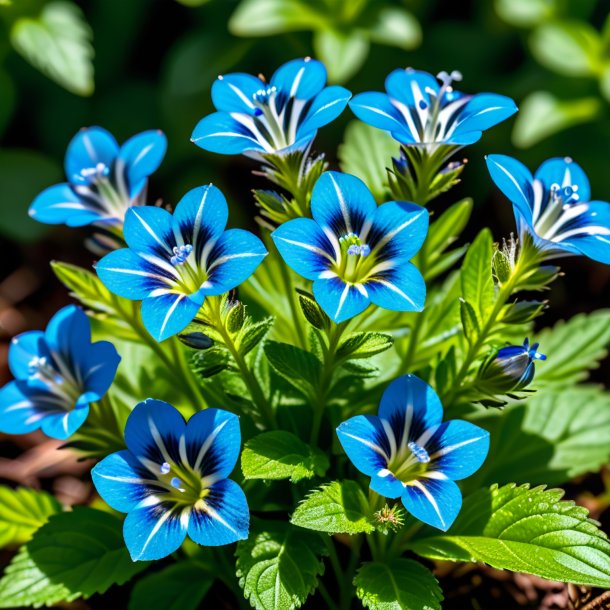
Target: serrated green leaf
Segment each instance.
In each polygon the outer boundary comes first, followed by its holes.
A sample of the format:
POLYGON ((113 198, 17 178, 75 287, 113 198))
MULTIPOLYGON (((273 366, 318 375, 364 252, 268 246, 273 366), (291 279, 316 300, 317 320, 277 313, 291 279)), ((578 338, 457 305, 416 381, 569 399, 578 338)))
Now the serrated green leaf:
POLYGON ((392 560, 391 565, 379 562, 372 562, 364 563, 358 572, 354 580, 357 595, 364 607, 373 610, 440 610, 443 597, 438 581, 429 570, 416 561, 402 558, 392 560))
POLYGON ((202 378, 208 378, 218 374, 226 369, 231 365, 232 359, 231 355, 227 349, 222 346, 213 346, 211 348, 194 353, 191 358, 190 365, 191 370, 202 378))
POLYGON ((539 391, 525 402, 507 407, 501 415, 489 411, 475 422, 489 431, 491 438, 490 455, 494 455, 494 460, 488 460, 474 477, 472 484, 487 485, 496 482, 501 484, 513 481, 520 483, 559 485, 587 472, 597 472, 602 465, 610 462, 610 394, 589 386, 577 386, 555 390, 539 391))
POLYGON ((336 354, 339 359, 347 358, 352 359, 366 359, 383 352, 392 347, 394 341, 391 335, 377 332, 357 332, 350 335, 339 345, 336 354))
POLYGON ((264 352, 269 362, 275 371, 298 390, 307 395, 312 389, 317 384, 321 374, 321 362, 311 353, 289 344, 272 341, 267 341, 264 346, 264 352))
POLYGON ((538 334, 536 340, 540 342, 541 348, 548 358, 542 366, 537 367, 536 376, 537 384, 547 383, 567 385, 588 378, 588 371, 598 367, 601 360, 607 356, 610 343, 610 309, 594 311, 590 314, 579 314, 567 321, 560 321, 551 329, 545 329, 538 334))
POLYGON ((96 593, 104 593, 112 584, 123 584, 147 566, 147 562, 132 562, 123 539, 121 521, 111 514, 89 508, 79 507, 70 512, 56 514, 38 530, 30 542, 23 546, 6 569, 0 583, 0 608, 9 608, 30 606, 53 605, 59 602, 69 602, 81 597, 86 598, 96 593))
POLYGON ((493 239, 489 230, 484 228, 478 235, 467 251, 461 270, 460 278, 463 298, 473 307, 479 321, 484 321, 493 305, 495 295, 492 271, 493 239))
POLYGON ((532 574, 546 579, 605 588, 610 588, 610 543, 606 536, 588 516, 587 510, 569 501, 561 501, 563 490, 546 490, 542 487, 531 489, 526 485, 520 487, 510 484, 500 488, 483 489, 465 499, 460 515, 447 534, 442 534, 429 528, 421 532, 417 538, 409 543, 409 549, 425 557, 439 560, 484 562, 496 568, 532 574))
POLYGON ((159 571, 148 574, 139 580, 134 587, 129 601, 128 610, 197 610, 206 594, 213 583, 215 577, 202 565, 193 560, 176 563, 159 571))
POLYGON ((4 486, 0 486, 0 547, 21 545, 28 541, 37 529, 46 523, 50 516, 61 511, 61 505, 54 497, 46 492, 25 488, 14 489, 4 486))
POLYGON ((251 526, 249 538, 237 544, 237 575, 245 596, 257 610, 292 610, 301 606, 316 586, 318 577, 325 570, 321 557, 325 552, 325 544, 318 534, 297 529, 286 522, 254 520, 251 526))
POLYGON ((387 168, 392 167, 392 157, 399 155, 399 145, 385 132, 358 121, 353 121, 346 128, 343 143, 339 146, 338 153, 342 171, 355 175, 363 180, 378 201, 383 200, 389 192, 387 168))
POLYGON ((254 323, 248 324, 242 328, 236 340, 239 350, 242 355, 246 355, 262 342, 274 322, 274 317, 270 316, 258 322, 254 323))
POLYGON ((317 449, 313 449, 304 443, 295 435, 285 431, 270 431, 255 436, 246 443, 241 456, 241 466, 245 478, 271 480, 290 479, 293 483, 303 479, 324 475, 329 466, 329 462, 327 456, 317 449))
POLYGON ((359 533, 370 533, 375 529, 370 520, 371 516, 367 499, 359 485, 354 481, 347 480, 345 481, 334 481, 313 491, 298 505, 291 518, 291 523, 301 527, 322 532, 354 534, 359 533))
POLYGON ((53 1, 44 6, 38 18, 22 17, 13 24, 10 34, 12 45, 28 62, 70 92, 85 96, 91 95, 94 91, 92 32, 79 7, 70 2, 53 1))
POLYGON ((315 32, 313 42, 315 53, 317 57, 324 62, 327 67, 329 82, 334 83, 342 83, 348 80, 360 70, 368 54, 370 45, 368 39, 363 32, 352 30, 347 32, 333 29, 322 29, 315 32))
POLYGON ((542 24, 532 32, 530 39, 530 46, 532 53, 536 60, 549 69, 566 76, 587 76, 595 74, 599 71, 602 51, 601 39, 598 32, 589 24, 583 21, 573 20, 551 20, 542 24))

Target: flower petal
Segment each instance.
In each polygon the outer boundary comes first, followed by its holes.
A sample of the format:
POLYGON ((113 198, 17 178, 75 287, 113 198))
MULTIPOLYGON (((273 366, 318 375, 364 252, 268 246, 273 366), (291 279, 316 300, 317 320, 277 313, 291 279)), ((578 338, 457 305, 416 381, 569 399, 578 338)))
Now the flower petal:
POLYGON ((314 219, 323 229, 327 228, 338 237, 351 233, 359 235, 366 221, 375 213, 377 206, 373 196, 362 180, 352 175, 332 171, 328 171, 323 173, 314 186, 311 199, 311 212, 314 219))
POLYGON ((230 113, 232 112, 254 114, 256 106, 253 102, 253 97, 256 92, 267 86, 258 78, 245 73, 232 73, 221 76, 213 83, 211 92, 213 104, 218 111, 230 113))
POLYGON ((406 262, 375 276, 365 284, 372 302, 379 307, 395 311, 423 311, 426 295, 426 285, 423 277, 415 265, 406 262))
POLYGON ((317 95, 307 113, 303 122, 299 127, 297 131, 297 139, 304 134, 314 131, 321 127, 326 125, 336 119, 344 110, 351 96, 351 92, 344 88, 339 86, 332 86, 324 89, 317 95))
POLYGON ((226 479, 216 483, 209 488, 209 493, 202 502, 206 508, 200 508, 197 504, 191 512, 188 528, 188 535, 196 543, 207 546, 220 546, 247 539, 249 530, 249 510, 246 497, 240 486, 232 480, 226 479))
POLYGON ((588 202, 591 196, 589 180, 582 168, 570 158, 551 158, 542 163, 535 174, 535 179, 540 180, 544 186, 547 193, 550 191, 552 186, 557 185, 561 188, 565 186, 577 187, 576 193, 578 196, 578 202, 588 202))
POLYGON ((452 144, 468 144, 473 143, 473 139, 468 135, 478 133, 477 141, 481 132, 503 121, 518 111, 516 104, 512 99, 505 96, 488 93, 481 93, 473 96, 463 107, 452 129, 450 127, 449 139, 452 144))
POLYGON ((187 532, 181 517, 181 509, 170 502, 151 504, 145 499, 139 506, 129 512, 124 522, 123 531, 125 542, 133 561, 144 560, 156 560, 164 558, 178 549, 184 541, 187 532))
POLYGON ((0 389, 0 432, 7 434, 26 434, 40 427, 42 419, 50 413, 57 412, 65 412, 65 406, 57 397, 39 388, 29 386, 25 381, 17 380, 8 383, 0 389))
POLYGON ((148 130, 133 136, 122 145, 118 154, 117 165, 117 171, 121 171, 120 164, 124 164, 130 191, 130 197, 136 197, 142 188, 143 181, 151 175, 160 165, 165 155, 167 147, 167 139, 161 130, 148 130))
POLYGON ((588 213, 581 218, 579 223, 573 223, 568 229, 571 233, 571 237, 564 239, 557 245, 563 248, 569 247, 586 256, 601 263, 610 264, 610 204, 606 202, 594 201, 588 204, 588 213))
POLYGON ((428 211, 423 207, 413 203, 401 201, 392 201, 383 204, 376 209, 372 221, 371 231, 365 239, 371 249, 375 248, 379 249, 379 256, 382 260, 397 259, 408 261, 418 252, 425 240, 428 231, 429 215, 428 211))
POLYGON ((60 440, 65 440, 71 436, 86 420, 89 413, 89 404, 80 404, 67 412, 57 413, 50 413, 43 418, 40 426, 43 433, 50 437, 60 440))
POLYGON ((404 119, 398 110, 391 102, 386 94, 379 92, 367 92, 356 95, 349 103, 350 109, 360 120, 376 128, 392 132, 396 132, 409 131, 405 130, 404 119))
POLYGON ((155 399, 149 399, 137 404, 127 419, 124 436, 127 447, 136 458, 145 458, 160 466, 165 462, 172 463, 177 463, 181 461, 179 453, 180 438, 185 434, 186 425, 182 416, 172 405, 155 399))
POLYGON ((261 240, 250 232, 240 229, 231 229, 224 232, 211 251, 206 265, 209 276, 202 288, 202 293, 206 295, 217 295, 234 288, 250 277, 267 254, 265 247, 261 240))
POLYGON ((462 495, 456 483, 448 479, 426 477, 410 483, 405 487, 402 499, 403 505, 413 516, 427 524, 437 528, 443 531, 447 531, 459 513, 462 503, 462 495))
POLYGON ((85 393, 78 402, 93 402, 99 400, 106 392, 114 380, 119 363, 121 359, 116 349, 113 344, 107 341, 100 341, 90 345, 87 350, 81 349, 77 365, 81 382, 85 393))
POLYGON ((91 339, 91 332, 89 320, 86 315, 80 307, 73 305, 69 305, 59 310, 53 317, 48 324, 45 333, 45 339, 49 349, 55 354, 59 354, 65 363, 72 364, 75 356, 81 353, 84 346, 90 345, 91 339))
POLYGON ((29 216, 39 222, 47 224, 65 224, 72 227, 78 227, 90 224, 103 218, 98 208, 74 192, 70 185, 63 183, 46 188, 35 198, 29 209, 29 216))
POLYGON ((326 69, 322 63, 316 60, 306 58, 304 59, 297 59, 287 62, 274 73, 270 81, 270 85, 277 87, 280 92, 287 96, 303 100, 309 100, 322 91, 326 83, 327 77, 326 69))
POLYGON ((88 128, 83 128, 74 136, 68 146, 65 159, 65 170, 67 178, 71 183, 82 184, 88 184, 87 171, 83 175, 83 170, 95 170, 99 163, 110 169, 119 151, 119 147, 113 135, 105 129, 96 126, 88 128))
POLYGON ((319 278, 321 273, 328 270, 333 263, 335 254, 332 244, 316 222, 308 218, 298 218, 286 222, 281 225, 271 234, 277 248, 285 262, 297 273, 307 279, 312 280, 319 278))
POLYGON ((12 338, 8 355, 8 362, 10 370, 14 377, 18 379, 27 379, 30 374, 29 365, 33 358, 38 357, 48 357, 50 356, 45 340, 43 331, 29 331, 20 334, 12 338))
POLYGON ((139 253, 160 258, 164 260, 169 260, 173 254, 173 248, 177 244, 172 228, 172 216, 168 211, 156 206, 129 207, 125 217, 124 232, 125 241, 129 247, 139 253))
POLYGON ((216 153, 225 154, 238 154, 248 151, 254 151, 265 152, 265 148, 261 145, 251 131, 229 114, 222 112, 217 112, 209 115, 200 120, 193 131, 191 139, 196 145, 205 150, 216 153))
POLYGON ((417 377, 409 374, 397 378, 387 387, 382 396, 378 413, 380 419, 388 421, 394 434, 395 439, 398 446, 404 446, 409 441, 417 441, 423 433, 441 424, 443 413, 443 408, 438 396, 432 387, 417 377))
POLYGON ((377 475, 379 471, 386 468, 391 457, 391 447, 381 421, 379 417, 370 415, 357 415, 338 425, 336 432, 340 442, 349 459, 359 471, 368 476, 377 475))
POLYGON ((123 248, 111 252, 102 258, 97 264, 95 269, 103 284, 114 294, 132 300, 139 300, 147 298, 154 289, 167 288, 176 278, 165 269, 155 266, 128 248, 123 248))
POLYGON ((316 279, 313 284, 313 292, 316 300, 329 317, 337 323, 340 323, 357 315, 366 309, 370 302, 368 293, 366 287, 361 285, 347 284, 337 277, 326 279, 316 279))
POLYGON ((199 261, 202 257, 202 253, 205 247, 210 241, 218 239, 222 234, 226 226, 228 218, 228 205, 222 192, 216 187, 210 184, 193 189, 184 195, 176 207, 173 217, 173 224, 177 239, 180 234, 184 243, 192 246, 195 259, 199 261))
POLYGON ((487 431, 469 422, 458 420, 453 420, 442 424, 426 446, 431 460, 430 466, 435 470, 441 471, 448 478, 454 480, 461 480, 471 475, 479 469, 486 459, 489 449, 490 437, 487 431))
POLYGON ((150 334, 159 342, 180 332, 192 321, 203 303, 204 295, 199 293, 188 295, 176 292, 167 293, 148 297, 142 301, 141 314, 144 325, 150 334))
POLYGON ((410 108, 414 108, 422 100, 426 103, 428 107, 431 105, 430 91, 437 95, 440 88, 436 79, 429 73, 408 68, 406 69, 397 69, 390 73, 386 79, 385 86, 389 97, 405 105, 410 108))
POLYGON ((505 196, 515 205, 528 224, 531 223, 532 215, 532 207, 534 202, 533 179, 530 171, 520 162, 510 157, 503 155, 488 155, 486 158, 487 166, 492 179, 505 196))
POLYGON ((235 465, 239 456, 241 440, 241 436, 238 417, 232 413, 220 409, 208 408, 203 411, 199 411, 189 419, 186 430, 186 452, 190 466, 204 476, 213 476, 218 479, 223 479, 229 476, 235 465))
MULTIPOLYGON (((133 455, 130 451, 124 450, 110 454, 93 467, 91 474, 95 488, 104 501, 112 508, 120 512, 129 512, 140 502, 154 491, 155 487, 150 487, 147 481, 151 480, 151 475, 133 455)), ((159 487, 158 492, 163 490, 159 487)))
POLYGON ((393 475, 387 468, 383 468, 378 472, 373 474, 370 483, 370 488, 380 495, 386 498, 395 499, 401 497, 404 492, 404 484, 393 475))

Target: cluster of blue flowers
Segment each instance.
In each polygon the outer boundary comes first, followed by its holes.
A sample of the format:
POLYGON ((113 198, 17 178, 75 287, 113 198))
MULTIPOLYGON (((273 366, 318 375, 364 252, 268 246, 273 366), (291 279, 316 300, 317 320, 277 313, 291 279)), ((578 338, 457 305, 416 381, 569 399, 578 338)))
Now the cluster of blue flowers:
MULTIPOLYGON (((65 163, 68 182, 48 188, 35 199, 29 212, 37 221, 54 224, 109 226, 118 231, 125 246, 104 256, 95 267, 100 279, 114 295, 142 302, 141 313, 145 327, 158 342, 181 332, 195 317, 208 296, 224 294, 250 278, 267 253, 262 241, 246 230, 226 229, 229 208, 221 191, 211 184, 188 191, 172 212, 146 204, 147 180, 163 160, 167 140, 158 130, 137 134, 120 147, 108 131, 94 127, 80 131, 69 145, 65 163)), ((386 93, 370 92, 354 96, 343 87, 326 86, 326 71, 322 63, 307 58, 286 63, 267 81, 245 74, 228 74, 215 81, 211 95, 217 111, 199 121, 191 140, 205 150, 260 158, 309 150, 318 129, 338 117, 348 104, 359 119, 390 133, 404 147, 416 147, 429 154, 444 150, 448 155, 480 138, 482 132, 518 110, 511 99, 495 94, 465 95, 452 88, 460 73, 432 75, 410 69, 393 71, 386 80, 386 93)), ((187 423, 173 406, 150 398, 134 407, 125 429, 126 450, 109 455, 93 469, 93 481, 100 495, 112 508, 125 513, 124 538, 134 560, 160 559, 178 549, 187 535, 201 545, 223 545, 248 537, 249 511, 243 490, 229 478, 238 458, 241 443, 238 417, 226 411, 211 408, 195 414, 187 423)), ((311 195, 311 218, 291 219, 273 230, 272 239, 286 264, 312 283, 316 301, 336 324, 358 315, 370 305, 397 311, 422 311, 427 291, 421 272, 410 262, 427 238, 428 210, 409 201, 391 201, 378 206, 364 182, 353 176, 328 170, 317 180, 311 195)), ((355 467, 371 479, 370 487, 385 498, 400 499, 410 514, 433 526, 447 531, 460 511, 461 495, 456 482, 477 471, 489 450, 489 433, 470 423, 458 420, 442 423, 443 407, 433 388, 412 374, 393 380, 383 395, 377 416, 358 414, 336 428, 341 444, 355 467)), ((13 339, 8 359, 15 379, 0 390, 0 430, 14 435, 40 429, 49 436, 65 440, 86 420, 90 404, 102 398, 114 379, 120 358, 110 342, 92 343, 88 319, 81 309, 70 305, 56 313, 45 332, 27 332, 13 339)), ((521 238, 528 234, 546 258, 576 253, 610 264, 610 203, 590 201, 590 186, 581 168, 569 159, 550 159, 533 176, 516 160, 493 154, 487 160, 492 178, 512 203, 521 238)), ((533 379, 535 360, 545 359, 526 339, 525 345, 502 348, 496 356, 497 365, 522 388, 533 379)))

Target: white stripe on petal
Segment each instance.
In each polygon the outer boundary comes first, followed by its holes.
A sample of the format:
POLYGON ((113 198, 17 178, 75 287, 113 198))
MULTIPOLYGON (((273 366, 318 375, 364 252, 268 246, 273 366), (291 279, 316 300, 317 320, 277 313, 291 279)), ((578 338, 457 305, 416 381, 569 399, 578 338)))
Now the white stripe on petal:
POLYGON ((170 319, 180 302, 186 298, 186 295, 178 295, 178 296, 172 305, 169 309, 163 321, 162 325, 158 334, 162 335, 170 319))
POLYGON ((204 443, 201 447, 198 453, 197 457, 193 466, 194 470, 199 471, 201 464, 205 455, 216 438, 220 432, 225 426, 229 420, 225 420, 215 428, 207 438, 204 443))
POLYGON ((434 453, 430 455, 431 461, 438 458, 446 455, 460 448, 486 438, 486 435, 466 440, 456 444, 445 447, 434 453))
POLYGON ((172 515, 173 509, 167 511, 160 517, 151 531, 142 548, 138 557, 141 557, 144 553, 146 549, 154 537, 159 531, 163 525, 172 515))
POLYGON ((139 215, 135 207, 131 207, 132 212, 140 222, 143 227, 150 236, 167 252, 171 255, 172 251, 167 244, 163 242, 146 221, 139 215))
POLYGON ((354 435, 344 432, 342 433, 346 436, 355 440, 361 443, 380 455, 388 462, 390 461, 390 458, 387 454, 383 449, 383 448, 370 441, 354 435))
POLYGON ((375 278, 374 282, 382 285, 386 287, 392 291, 396 293, 404 299, 408 301, 416 310, 418 305, 405 293, 396 286, 390 282, 382 279, 375 278))
POLYGON ((341 190, 334 177, 332 173, 328 174, 333 183, 339 203, 342 214, 346 227, 348 233, 353 233, 348 207, 341 190))
POLYGON ((433 508, 436 513, 443 528, 445 527, 445 522, 443 518, 438 505, 435 499, 425 486, 420 482, 415 480, 410 482, 410 486, 411 485, 417 488, 422 492, 433 508))

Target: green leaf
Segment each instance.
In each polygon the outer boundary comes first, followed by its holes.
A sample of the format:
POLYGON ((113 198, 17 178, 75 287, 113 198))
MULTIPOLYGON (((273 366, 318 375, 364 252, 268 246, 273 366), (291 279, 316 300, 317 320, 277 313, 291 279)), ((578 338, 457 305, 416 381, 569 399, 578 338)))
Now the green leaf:
POLYGON ((448 208, 435 220, 431 223, 426 241, 426 247, 430 254, 429 261, 436 253, 440 254, 456 241, 466 226, 470 218, 473 207, 473 200, 469 198, 465 198, 452 205, 448 208))
POLYGON ((589 76, 599 73, 602 50, 601 40, 597 31, 588 23, 575 20, 551 20, 536 28, 530 38, 530 47, 533 55, 537 61, 547 68, 563 75, 570 76, 589 76))
POLYGON ((330 319, 313 298, 303 294, 299 294, 299 303, 302 312, 307 321, 315 328, 322 330, 330 327, 330 319))
POLYGON ((267 341, 264 346, 264 352, 269 362, 275 371, 298 390, 307 395, 311 390, 317 384, 321 374, 321 363, 314 355, 295 346, 289 344, 272 341, 267 341))
POLYGON ((418 21, 412 14, 403 8, 387 6, 381 8, 374 23, 367 31, 370 38, 373 42, 397 47, 408 51, 420 46, 422 39, 422 32, 418 21))
POLYGON ((561 101, 547 91, 539 91, 529 94, 520 105, 520 110, 516 120, 512 136, 513 143, 520 148, 528 148, 554 134, 573 126, 591 121, 597 118, 602 110, 602 103, 597 97, 590 97, 561 101))
POLYGON ((478 235, 467 251, 462 268, 460 277, 463 298, 473 307, 479 322, 485 321, 489 312, 493 306, 495 294, 492 272, 493 241, 489 229, 483 229, 478 235))
POLYGON ((273 316, 270 316, 258 322, 245 325, 240 332, 236 340, 239 350, 242 355, 245 355, 257 346, 264 338, 269 331, 274 321, 273 316))
POLYGON ((18 19, 13 25, 10 33, 12 45, 29 62, 47 76, 72 93, 88 97, 94 91, 92 32, 81 11, 73 2, 53 1, 45 5, 37 19, 26 17, 18 19))
POLYGON ((439 560, 484 562, 496 568, 532 574, 546 579, 605 588, 610 588, 610 543, 606 536, 588 516, 587 510, 569 501, 561 501, 563 490, 546 490, 542 487, 531 489, 526 485, 520 487, 510 484, 500 488, 483 489, 466 499, 457 520, 446 534, 428 528, 409 544, 410 549, 425 557, 439 560))
POLYGON ((208 378, 218 374, 230 367, 232 360, 231 355, 227 349, 222 346, 214 346, 208 349, 195 352, 192 356, 190 364, 191 370, 202 378, 208 378))
POLYGON ((364 607, 373 610, 440 610, 443 597, 439 584, 430 571, 418 562, 410 559, 399 558, 392 560, 391 565, 379 562, 372 562, 364 563, 358 572, 354 580, 357 595, 364 607))
POLYGON ((334 481, 313 491, 298 505, 291 518, 291 523, 301 527, 331 534, 342 533, 350 534, 363 533, 371 533, 375 529, 370 520, 371 516, 368 501, 360 486, 355 481, 348 480, 344 481, 334 481))
POLYGON ((329 82, 334 83, 342 83, 348 80, 358 72, 366 60, 369 50, 369 41, 361 32, 354 30, 347 32, 330 29, 325 29, 314 32, 313 44, 316 56, 327 66, 329 82))
POLYGON ((164 610, 197 610, 212 584, 215 576, 206 571, 206 566, 199 564, 194 560, 176 563, 156 572, 150 573, 139 580, 134 587, 129 601, 128 610, 141 610, 145 609, 164 610))
POLYGON ((36 530, 46 523, 50 516, 61 511, 61 505, 54 497, 46 492, 25 488, 14 489, 4 486, 0 486, 0 548, 8 546, 20 546, 29 540, 36 530))
POLYGON ((341 359, 345 358, 354 359, 366 359, 383 352, 392 347, 394 341, 391 335, 383 333, 366 331, 368 332, 359 332, 353 333, 346 338, 339 346, 336 353, 337 358, 341 359))
POLYGON ((387 168, 392 167, 392 157, 399 155, 399 146, 388 133, 365 124, 359 121, 353 121, 346 128, 343 143, 339 146, 338 154, 342 171, 355 175, 363 180, 379 202, 389 194, 387 168))
POLYGON ((597 368, 600 361, 608 355, 608 347, 610 343, 610 309, 594 311, 590 314, 579 314, 567 321, 560 321, 551 329, 545 329, 537 335, 536 341, 540 343, 542 352, 548 355, 548 360, 537 367, 535 380, 536 384, 547 383, 569 385, 588 377, 588 370, 597 368))
POLYGON ((245 479, 261 479, 270 480, 291 479, 292 483, 300 480, 324 475, 329 466, 328 457, 318 449, 314 449, 305 444, 295 435, 285 431, 270 431, 255 436, 246 443, 241 456, 241 465, 245 479))
POLYGON ((555 15, 558 8, 558 4, 557 0, 495 0, 495 7, 498 14, 503 20, 512 25, 519 27, 532 27, 546 21, 555 15))
MULTIPOLYGON (((587 385, 538 392, 524 403, 508 406, 501 415, 489 411, 475 422, 490 432, 491 440, 490 455, 494 456, 493 460, 489 459, 473 478, 471 485, 488 485, 496 482, 501 484, 516 480, 520 483, 559 485, 587 472, 597 472, 602 465, 610 462, 610 394, 587 385)), ((542 367, 537 365, 537 373, 542 367)))
POLYGON ((245 596, 257 610, 292 610, 301 606, 316 586, 318 577, 324 570, 324 565, 320 557, 325 553, 325 545, 321 537, 316 534, 295 528, 284 522, 254 520, 251 526, 249 538, 237 544, 237 575, 245 596))
POLYGON ((26 544, 12 560, 0 582, 0 608, 48 605, 72 601, 80 597, 86 598, 96 593, 104 593, 112 584, 123 584, 147 566, 147 562, 132 562, 124 543, 121 521, 111 514, 89 508, 78 507, 71 512, 62 513, 52 516, 48 522, 38 530, 31 541, 26 544))
POLYGON ((231 33, 237 36, 264 36, 308 29, 315 29, 326 26, 327 22, 323 15, 314 10, 305 2, 298 0, 243 0, 230 18, 228 26, 231 33))
POLYGON ((463 331, 465 336, 470 343, 474 343, 478 337, 480 332, 480 329, 476 313, 472 305, 463 299, 460 299, 460 313, 463 331))

